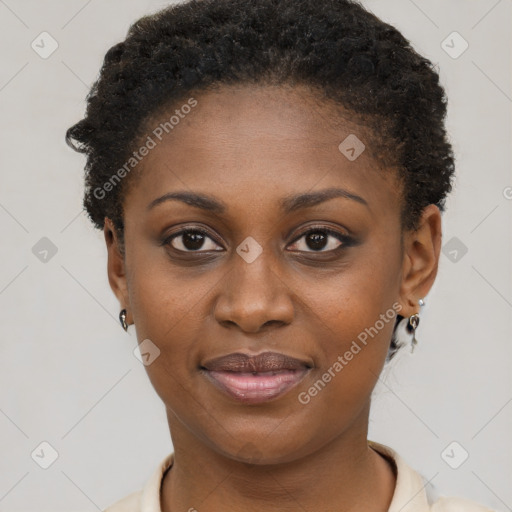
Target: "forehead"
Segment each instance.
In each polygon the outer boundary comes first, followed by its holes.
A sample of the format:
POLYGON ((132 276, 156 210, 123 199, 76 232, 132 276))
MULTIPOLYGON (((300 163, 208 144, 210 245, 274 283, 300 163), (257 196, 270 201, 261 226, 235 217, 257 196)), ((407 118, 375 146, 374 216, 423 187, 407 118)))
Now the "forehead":
POLYGON ((147 202, 164 193, 175 190, 190 190, 214 193, 219 196, 236 198, 245 193, 256 199, 260 196, 270 198, 273 194, 288 195, 320 187, 343 186, 359 193, 381 209, 387 203, 396 205, 397 189, 395 173, 383 168, 372 155, 372 142, 367 128, 356 123, 340 106, 325 100, 305 86, 284 87, 276 86, 246 85, 242 86, 223 86, 219 89, 199 92, 161 111, 147 124, 142 140, 149 136, 155 145, 137 166, 138 180, 133 199, 147 202), (194 108, 182 107, 191 104, 190 97, 196 102, 194 108))
MULTIPOLYGON (((320 97, 320 92, 304 85, 284 86, 246 84, 242 85, 224 85, 192 95, 197 104, 188 114, 180 116, 172 130, 172 137, 178 146, 199 146, 198 141, 191 137, 191 131, 201 132, 202 138, 200 145, 209 150, 216 149, 220 141, 224 147, 241 147, 249 151, 253 142, 255 146, 263 141, 269 144, 269 148, 284 152, 307 148, 332 146, 333 139, 337 140, 345 133, 357 132, 361 139, 368 139, 367 129, 350 119, 351 115, 335 102, 320 97), (283 148, 278 145, 283 142, 288 143, 283 148)), ((146 132, 151 132, 153 127, 163 124, 187 102, 186 98, 173 104, 172 108, 163 110, 147 125, 146 132)))

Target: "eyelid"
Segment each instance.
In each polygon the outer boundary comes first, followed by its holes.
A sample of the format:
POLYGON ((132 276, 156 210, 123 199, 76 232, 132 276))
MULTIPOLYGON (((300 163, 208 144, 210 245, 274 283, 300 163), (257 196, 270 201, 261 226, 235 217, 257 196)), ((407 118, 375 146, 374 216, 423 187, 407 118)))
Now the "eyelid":
MULTIPOLYGON (((207 237, 211 239, 217 245, 221 246, 218 240, 206 229, 200 226, 185 226, 179 230, 168 235, 163 238, 162 242, 158 245, 163 246, 168 245, 176 238, 188 232, 198 232, 207 237)), ((182 251, 175 248, 179 252, 200 253, 201 251, 182 251)), ((209 251, 203 251, 201 252, 211 252, 209 251)), ((221 252, 219 251, 213 251, 216 252, 221 252)))
POLYGON ((293 239, 292 243, 308 233, 318 231, 322 231, 331 235, 341 238, 341 237, 350 238, 350 237, 347 233, 343 233, 327 225, 317 224, 319 225, 309 225, 303 230, 293 239))
POLYGON ((351 236, 340 232, 335 229, 328 226, 322 225, 310 225, 303 231, 292 240, 289 245, 296 243, 299 240, 310 233, 319 232, 323 232, 337 239, 342 244, 336 248, 325 251, 293 251, 295 252, 315 254, 323 254, 334 253, 349 247, 355 243, 355 239, 351 236))

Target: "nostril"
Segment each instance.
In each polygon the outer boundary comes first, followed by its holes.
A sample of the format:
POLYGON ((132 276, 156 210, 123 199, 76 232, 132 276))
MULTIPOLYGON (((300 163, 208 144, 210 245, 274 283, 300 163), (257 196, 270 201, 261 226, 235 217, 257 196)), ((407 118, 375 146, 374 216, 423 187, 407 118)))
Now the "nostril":
POLYGON ((263 327, 267 327, 267 326, 275 324, 280 325, 278 326, 284 325, 284 322, 277 320, 269 320, 263 324, 263 327))

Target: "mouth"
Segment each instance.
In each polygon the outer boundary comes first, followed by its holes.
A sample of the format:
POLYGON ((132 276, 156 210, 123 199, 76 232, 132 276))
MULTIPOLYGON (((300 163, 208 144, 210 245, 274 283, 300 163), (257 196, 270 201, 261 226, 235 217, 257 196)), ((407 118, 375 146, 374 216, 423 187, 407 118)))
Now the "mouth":
POLYGON ((234 353, 207 361, 200 366, 200 370, 207 379, 221 391, 238 401, 246 403, 259 403, 268 401, 283 395, 299 384, 313 367, 310 362, 301 360, 276 352, 265 352, 253 357, 243 353, 234 353))

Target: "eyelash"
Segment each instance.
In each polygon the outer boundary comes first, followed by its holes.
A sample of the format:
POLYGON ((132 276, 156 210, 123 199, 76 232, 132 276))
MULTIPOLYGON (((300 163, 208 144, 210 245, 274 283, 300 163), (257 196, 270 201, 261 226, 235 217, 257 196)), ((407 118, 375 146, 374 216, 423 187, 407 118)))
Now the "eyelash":
MULTIPOLYGON (((325 251, 324 250, 314 251, 298 251, 296 252, 315 254, 325 254, 341 252, 343 250, 355 244, 355 240, 349 236, 324 226, 313 226, 310 227, 295 238, 290 244, 294 244, 295 243, 305 236, 312 233, 322 232, 335 238, 343 244, 333 249, 325 251)), ((171 245, 173 239, 188 233, 199 233, 209 238, 218 245, 220 245, 205 229, 198 227, 187 228, 171 235, 164 239, 161 244, 163 246, 171 245)), ((199 250, 195 251, 185 251, 171 247, 171 248, 179 253, 188 254, 198 254, 210 252, 222 252, 218 250, 206 251, 199 250)))

